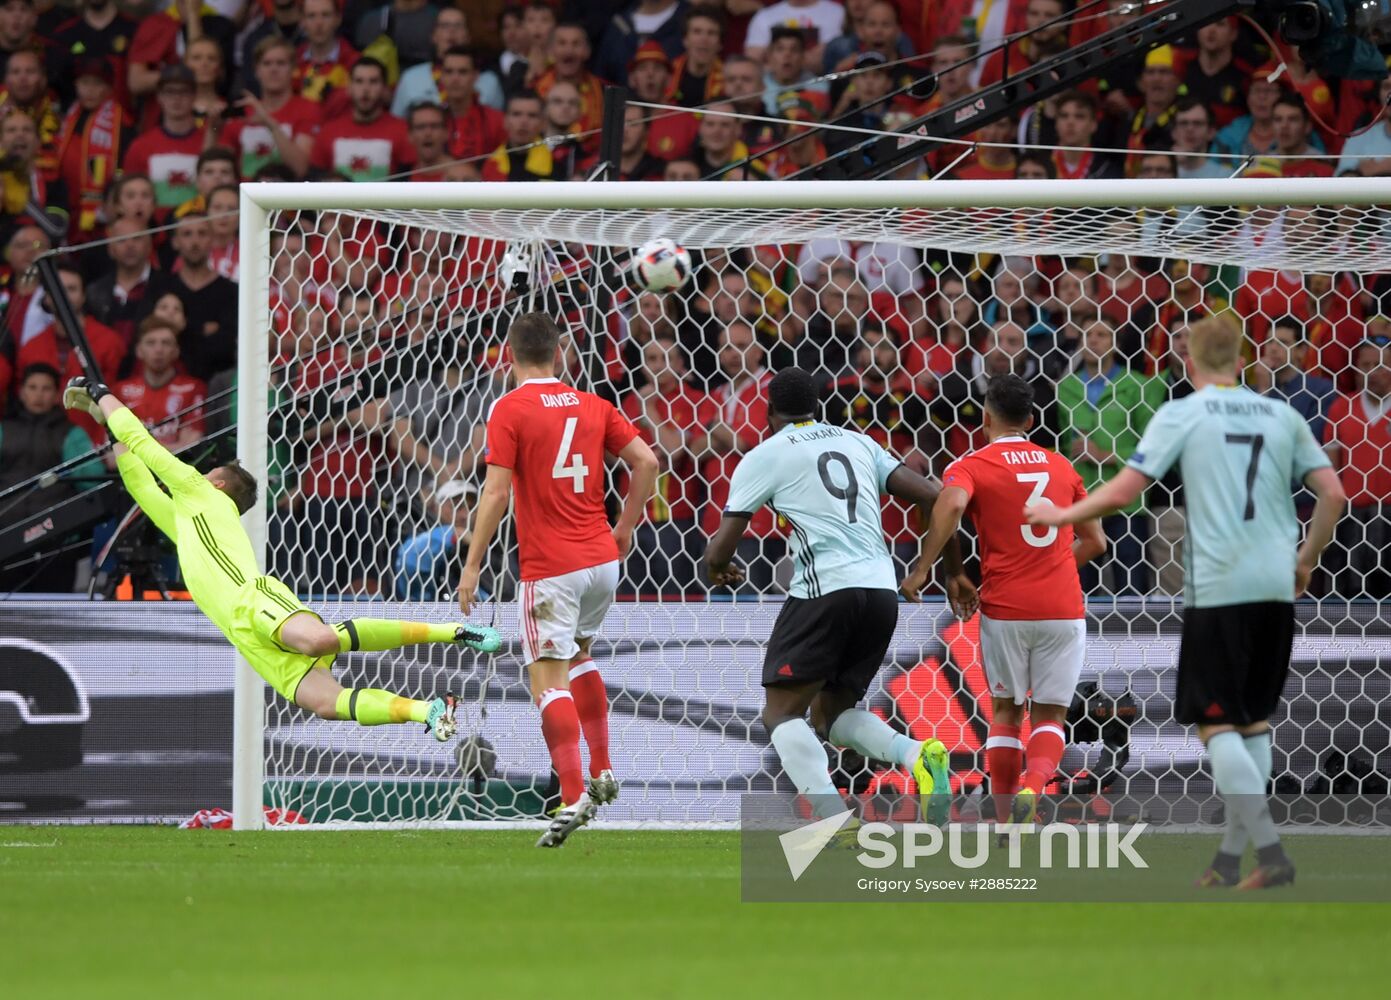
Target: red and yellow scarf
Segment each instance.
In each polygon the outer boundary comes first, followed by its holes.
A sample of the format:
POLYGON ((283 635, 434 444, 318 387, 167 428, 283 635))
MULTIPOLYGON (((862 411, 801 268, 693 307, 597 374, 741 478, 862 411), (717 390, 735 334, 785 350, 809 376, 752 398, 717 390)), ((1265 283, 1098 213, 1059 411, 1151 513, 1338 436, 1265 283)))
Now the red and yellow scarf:
POLYGON ((69 192, 78 206, 78 217, 74 221, 75 232, 94 233, 106 186, 117 173, 124 115, 119 104, 113 99, 108 99, 97 109, 88 114, 78 135, 78 124, 84 111, 76 101, 63 120, 57 144, 57 160, 61 163, 69 142, 81 141, 81 178, 78 192, 69 192))
MULTIPOLYGON (((695 103, 706 104, 722 96, 722 60, 717 58, 713 63, 706 77, 704 92, 695 103)), ((688 58, 683 52, 673 62, 668 85, 664 98, 667 103, 673 103, 677 96, 676 91, 683 80, 688 58)), ((691 100, 693 95, 679 95, 683 102, 691 100)))

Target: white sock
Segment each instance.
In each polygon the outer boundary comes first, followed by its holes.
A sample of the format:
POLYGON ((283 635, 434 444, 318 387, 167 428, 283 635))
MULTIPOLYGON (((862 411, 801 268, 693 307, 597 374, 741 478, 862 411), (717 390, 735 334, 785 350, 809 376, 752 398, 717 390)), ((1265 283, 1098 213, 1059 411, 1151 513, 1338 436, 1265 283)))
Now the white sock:
POLYGON ((918 758, 922 743, 894 731, 887 723, 872 713, 862 709, 852 708, 841 713, 831 727, 829 735, 831 742, 839 746, 848 747, 871 759, 912 767, 918 758))
POLYGON ((1240 823, 1258 849, 1278 843, 1279 838, 1269 811, 1265 795, 1265 783, 1240 734, 1234 731, 1226 731, 1211 737, 1206 746, 1214 781, 1226 804, 1230 823, 1240 823))
POLYGON ((830 778, 828 756, 823 745, 805 719, 792 719, 779 724, 771 733, 771 741, 783 765, 785 771, 801 794, 818 797, 829 796, 839 803, 839 796, 830 778))

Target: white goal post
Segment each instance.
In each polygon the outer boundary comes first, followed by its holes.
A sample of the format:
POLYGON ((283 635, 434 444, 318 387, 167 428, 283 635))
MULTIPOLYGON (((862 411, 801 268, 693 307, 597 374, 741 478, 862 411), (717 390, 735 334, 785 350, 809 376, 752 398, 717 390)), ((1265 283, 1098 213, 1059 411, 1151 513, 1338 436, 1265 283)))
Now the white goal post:
MULTIPOLYGON (((901 371, 933 443, 904 426, 903 437, 934 472, 974 430, 944 399, 952 357, 969 377, 994 327, 1022 314, 1031 354, 1055 350, 1075 316, 1113 316, 1113 345, 1129 325, 1140 346, 1129 362, 1137 377, 1163 379, 1164 358, 1142 356, 1171 325, 1170 297, 1193 265, 1204 265, 1199 292, 1233 309, 1253 273, 1279 276, 1332 275, 1332 290, 1308 292, 1312 310, 1335 294, 1359 323, 1372 321, 1365 302, 1382 294, 1373 278, 1391 269, 1391 177, 1334 179, 584 183, 244 183, 241 187, 237 455, 263 485, 280 449, 293 460, 302 449, 297 433, 271 421, 275 398, 296 393, 285 371, 334 348, 356 292, 378 301, 368 320, 421 343, 435 331, 414 328, 425 300, 402 310, 391 289, 419 288, 423 260, 449 305, 430 304, 430 322, 453 331, 480 372, 499 338, 494 312, 564 299, 573 331, 589 337, 575 366, 616 399, 630 393, 646 339, 669 327, 684 349, 734 322, 747 322, 768 353, 788 347, 812 321, 831 331, 816 347, 833 392, 855 373, 857 354, 887 340, 901 358, 942 345, 948 359, 901 371), (627 251, 656 236, 668 236, 698 256, 696 282, 647 314, 626 283, 627 251), (823 297, 847 260, 841 303, 862 292, 870 311, 860 316, 826 315, 823 297), (715 302, 729 275, 735 319, 724 321, 715 302), (505 300, 515 269, 530 274, 530 288, 505 300), (1130 275, 1171 291, 1132 296, 1130 275), (1081 299, 1059 292, 1068 274, 1080 275, 1081 299), (754 247, 782 247, 776 263, 758 259, 754 247), (720 261, 708 290, 700 261, 720 261), (967 290, 953 300, 942 290, 950 281, 967 290), (819 258, 800 250, 813 244, 833 248, 819 258), (613 329, 632 341, 605 345, 613 329), (372 287, 349 287, 363 273, 372 287)), ((628 823, 726 824, 737 817, 737 794, 777 782, 756 723, 758 649, 781 599, 774 585, 749 603, 708 602, 671 558, 648 590, 614 608, 609 655, 624 658, 622 671, 606 676, 615 705, 614 743, 632 742, 630 779, 617 818, 628 823)), ((377 742, 277 704, 244 661, 235 683, 232 805, 236 829, 261 828, 263 804, 309 813, 311 824, 513 822, 530 818, 548 777, 523 747, 541 744, 508 680, 515 665, 460 664, 423 655, 371 665, 382 676, 468 685, 475 729, 497 756, 494 772, 463 792, 471 762, 421 760, 436 745, 377 742)), ((1198 774, 1191 738, 1166 718, 1176 640, 1175 594, 1161 590, 1153 542, 1164 530, 1154 512, 1137 557, 1151 583, 1127 587, 1118 571, 1096 582, 1087 675, 1104 690, 1131 693, 1142 706, 1125 776, 1186 784, 1198 774)), ((1294 781, 1316 775, 1328 747, 1358 747, 1386 770, 1386 747, 1371 745, 1375 721, 1329 723, 1324 709, 1386 696, 1391 640, 1354 601, 1380 597, 1365 576, 1330 578, 1321 601, 1301 611, 1302 703, 1291 708, 1285 731, 1298 731, 1277 762, 1294 781), (1339 670, 1354 658, 1361 672, 1346 693, 1338 685, 1339 670)), ((953 767, 978 774, 971 733, 981 709, 966 651, 975 635, 943 621, 940 603, 904 613, 887 675, 870 696, 912 732, 930 722, 959 730, 953 767), (929 663, 935 682, 913 673, 929 663)), ((450 595, 399 598, 398 613, 374 612, 315 583, 303 565, 319 529, 350 564, 357 546, 396 547, 397 515, 368 518, 379 539, 331 534, 339 522, 277 527, 261 504, 244 521, 268 573, 283 559, 308 574, 299 591, 331 621, 356 613, 448 620, 450 595)), ((709 476, 696 472, 689 493, 671 495, 697 511, 674 536, 684 560, 699 535, 709 476)), ((349 565, 343 577, 393 595, 390 558, 382 554, 382 568, 349 565)), ((408 474, 404 506, 431 490, 427 476, 408 474)), ((378 474, 400 477, 401 452, 386 449, 378 474)), ((515 631, 516 610, 505 599, 497 606, 498 626, 515 631)), ((861 427, 892 436, 874 403, 861 427)), ((1277 316, 1256 292, 1261 338, 1277 316)), ((701 394, 722 378, 714 345, 701 394)), ((893 776, 874 773, 874 787, 895 788, 893 776)), ((1067 378, 1069 354, 1051 381, 1067 378)))

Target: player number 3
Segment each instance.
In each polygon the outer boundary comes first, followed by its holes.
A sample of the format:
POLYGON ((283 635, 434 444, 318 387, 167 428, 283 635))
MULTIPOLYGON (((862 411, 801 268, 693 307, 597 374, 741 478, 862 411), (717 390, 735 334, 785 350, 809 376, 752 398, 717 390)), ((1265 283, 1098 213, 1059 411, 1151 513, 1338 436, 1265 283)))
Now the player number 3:
POLYGON ((553 479, 571 478, 574 494, 581 494, 584 490, 585 479, 590 470, 584 463, 582 455, 577 452, 573 455, 569 454, 579 418, 571 417, 566 420, 561 441, 552 471, 553 479))
MULTIPOLYGON (((1044 495, 1051 475, 1047 472, 1037 472, 1035 473, 1017 473, 1016 478, 1020 483, 1032 483, 1032 489, 1026 505, 1040 504, 1055 506, 1051 500, 1044 495)), ((1020 528, 1021 534, 1026 543, 1034 547, 1045 547, 1052 544, 1057 538, 1058 530, 1056 526, 1047 527, 1041 535, 1035 533, 1037 525, 1022 524, 1020 528)))

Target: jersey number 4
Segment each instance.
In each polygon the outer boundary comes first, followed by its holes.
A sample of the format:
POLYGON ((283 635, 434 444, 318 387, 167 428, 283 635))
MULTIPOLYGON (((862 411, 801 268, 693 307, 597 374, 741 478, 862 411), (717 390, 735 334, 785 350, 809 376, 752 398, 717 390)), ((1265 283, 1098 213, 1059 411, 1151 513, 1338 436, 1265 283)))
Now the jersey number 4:
MULTIPOLYGON (((1053 502, 1043 494, 1050 481, 1050 472, 1038 472, 1036 473, 1016 473, 1017 482, 1032 484, 1032 489, 1025 505, 1042 504, 1054 506, 1053 502)), ((1020 527, 1021 535, 1026 543, 1034 547, 1047 547, 1055 541, 1058 535, 1058 528, 1054 526, 1047 527, 1041 535, 1035 533, 1036 526, 1023 523, 1020 527)))
POLYGON ((578 418, 570 417, 565 422, 562 438, 552 470, 552 477, 557 480, 568 478, 572 480, 573 493, 578 494, 583 493, 586 478, 590 471, 579 452, 570 454, 578 418))

